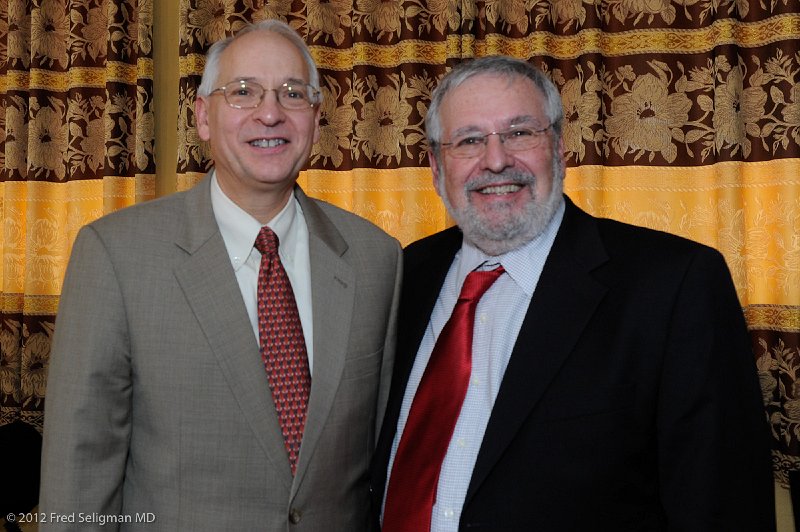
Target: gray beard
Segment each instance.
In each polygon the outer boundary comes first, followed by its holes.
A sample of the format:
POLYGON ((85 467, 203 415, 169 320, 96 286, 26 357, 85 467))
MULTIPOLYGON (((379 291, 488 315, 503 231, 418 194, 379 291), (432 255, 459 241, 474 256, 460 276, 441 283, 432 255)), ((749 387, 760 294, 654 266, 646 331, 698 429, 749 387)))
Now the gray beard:
POLYGON ((502 180, 528 185, 533 192, 536 179, 532 174, 511 170, 498 174, 486 173, 466 183, 463 191, 468 200, 466 206, 460 209, 454 208, 441 185, 441 181, 446 177, 440 173, 439 192, 448 212, 458 225, 467 241, 490 256, 500 255, 522 246, 540 235, 550 222, 563 201, 563 178, 558 163, 554 162, 554 175, 551 192, 548 197, 543 200, 534 196, 527 204, 520 215, 512 216, 509 205, 500 202, 492 207, 493 214, 508 213, 499 217, 500 222, 492 222, 472 205, 469 199, 469 191, 481 186, 502 180))

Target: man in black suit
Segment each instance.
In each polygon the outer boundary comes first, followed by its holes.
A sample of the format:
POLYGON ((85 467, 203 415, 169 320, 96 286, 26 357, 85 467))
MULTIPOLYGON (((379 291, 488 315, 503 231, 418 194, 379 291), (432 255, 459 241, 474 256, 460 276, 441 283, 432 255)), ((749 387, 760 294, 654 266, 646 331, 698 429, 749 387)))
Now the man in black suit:
POLYGON ((561 132, 563 113, 558 90, 544 74, 521 60, 492 56, 459 65, 443 79, 433 96, 426 122, 434 184, 457 226, 410 245, 406 251, 398 353, 389 403, 373 465, 374 506, 385 531, 513 530, 518 531, 721 531, 764 532, 775 529, 769 442, 753 356, 739 301, 723 258, 717 251, 684 238, 587 215, 562 194, 565 165, 561 132), (449 316, 470 298, 459 291, 476 270, 496 272, 459 339, 471 335, 471 347, 454 347, 449 316), (466 362, 446 359, 467 350, 466 362), (455 408, 452 423, 442 412, 455 408))

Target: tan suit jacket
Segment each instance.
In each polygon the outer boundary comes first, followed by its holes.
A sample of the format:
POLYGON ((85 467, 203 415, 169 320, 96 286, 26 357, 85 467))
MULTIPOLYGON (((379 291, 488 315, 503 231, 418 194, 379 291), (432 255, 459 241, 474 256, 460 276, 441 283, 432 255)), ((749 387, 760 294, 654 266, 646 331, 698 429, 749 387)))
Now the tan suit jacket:
POLYGON ((124 530, 148 521, 147 530, 316 530, 356 532, 367 528, 369 501, 367 470, 385 404, 394 355, 395 324, 402 264, 399 243, 367 221, 295 190, 309 228, 314 332, 314 370, 306 425, 296 476, 292 477, 265 371, 228 254, 212 211, 208 176, 192 190, 119 211, 82 228, 76 240, 65 279, 51 357, 46 404, 40 510, 48 522, 41 529, 112 529, 115 518, 124 530))

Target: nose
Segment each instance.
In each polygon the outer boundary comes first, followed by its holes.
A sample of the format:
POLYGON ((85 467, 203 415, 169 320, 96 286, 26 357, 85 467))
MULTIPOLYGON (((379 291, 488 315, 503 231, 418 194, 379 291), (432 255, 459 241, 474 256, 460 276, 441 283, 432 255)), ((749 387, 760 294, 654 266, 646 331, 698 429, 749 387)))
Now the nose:
POLYGON ((281 122, 285 119, 285 109, 279 104, 277 91, 273 90, 267 90, 264 94, 260 105, 253 110, 253 118, 261 122, 266 125, 274 125, 281 122))
POLYGON ((485 169, 498 173, 511 166, 515 163, 513 158, 506 149, 501 140, 500 136, 496 134, 487 136, 486 141, 485 151, 482 158, 482 163, 485 169))

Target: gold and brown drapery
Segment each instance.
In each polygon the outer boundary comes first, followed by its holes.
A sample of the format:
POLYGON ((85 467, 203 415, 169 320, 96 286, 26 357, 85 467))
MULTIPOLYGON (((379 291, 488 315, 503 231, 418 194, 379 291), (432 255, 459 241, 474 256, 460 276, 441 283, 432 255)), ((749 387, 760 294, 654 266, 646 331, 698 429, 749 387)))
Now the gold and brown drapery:
POLYGON ((0 223, 0 426, 20 418, 41 430, 46 368, 63 273, 74 236, 82 225, 105 213, 154 196, 154 119, 152 111, 152 0, 3 0, 0 4, 0 223))
POLYGON ((322 137, 300 182, 307 191, 371 219, 406 244, 448 225, 446 214, 430 186, 422 124, 432 88, 448 67, 467 58, 493 54, 506 54, 530 60, 546 70, 561 90, 566 113, 565 146, 569 165, 566 192, 589 212, 687 236, 720 249, 729 263, 750 325, 775 447, 775 465, 783 481, 787 470, 800 468, 800 257, 800 5, 788 0, 329 0, 181 0, 181 72, 178 169, 180 187, 190 186, 208 167, 208 151, 198 142, 191 109, 207 45, 248 22, 269 18, 284 19, 305 36, 320 67, 323 82, 322 137))
MULTIPOLYGON (((308 192, 369 218, 406 243, 448 226, 447 216, 429 181, 422 124, 432 88, 449 67, 466 58, 501 53, 532 60, 548 72, 562 91, 566 113, 565 140, 568 162, 567 194, 590 212, 684 235, 721 249, 730 265, 750 326, 775 445, 776 468, 781 474, 800 467, 800 188, 800 5, 788 0, 180 0, 179 29, 178 189, 187 188, 208 168, 208 150, 197 139, 192 108, 204 54, 210 43, 250 22, 266 18, 286 19, 306 38, 320 66, 323 84, 322 135, 301 182, 308 192)), ((151 197, 154 191, 153 75, 176 68, 173 64, 153 65, 151 42, 153 0, 0 0, 0 329, 0 425, 18 417, 40 427, 44 390, 44 373, 63 271, 74 235, 81 225, 113 209, 151 197)))

